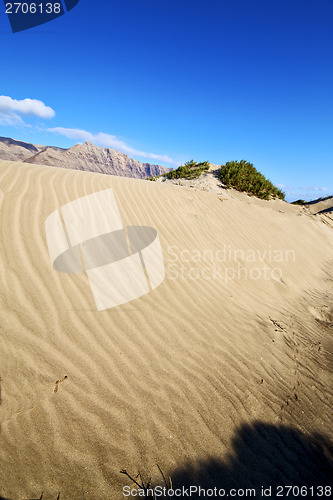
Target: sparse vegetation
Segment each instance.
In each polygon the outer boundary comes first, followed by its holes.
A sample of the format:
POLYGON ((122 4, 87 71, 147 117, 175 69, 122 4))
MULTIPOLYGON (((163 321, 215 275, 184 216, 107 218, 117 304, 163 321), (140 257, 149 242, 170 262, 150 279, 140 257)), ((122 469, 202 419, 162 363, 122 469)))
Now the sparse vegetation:
MULTIPOLYGON (((136 485, 143 494, 142 496, 151 497, 156 500, 156 495, 155 495, 151 477, 145 481, 142 476, 140 472, 134 477, 129 474, 126 469, 123 469, 119 472, 129 478, 132 483, 136 485)), ((164 485, 167 491, 173 488, 172 483, 170 476, 168 482, 162 470, 157 463, 157 467, 163 479, 164 485)), ((170 499, 168 492, 166 497, 165 495, 164 498, 170 499)), ((137 496, 141 496, 140 494, 137 496)))
POLYGON ((219 171, 219 177, 228 188, 232 187, 240 191, 255 195, 259 198, 267 200, 271 198, 279 198, 284 200, 285 196, 284 192, 272 184, 270 180, 265 178, 264 175, 257 171, 255 167, 251 163, 241 160, 240 162, 236 161, 227 162, 225 165, 222 165, 219 171))
POLYGON ((180 166, 176 169, 170 171, 158 176, 154 176, 147 178, 147 180, 154 181, 161 177, 172 179, 184 179, 191 180, 199 177, 204 172, 209 170, 210 165, 207 161, 198 163, 193 160, 187 162, 183 165, 180 166))
POLYGON ((183 165, 179 166, 178 168, 164 174, 163 176, 170 179, 178 179, 182 178, 187 179, 193 179, 197 178, 204 172, 209 170, 210 165, 207 161, 203 162, 197 163, 192 159, 191 161, 187 162, 183 165))
POLYGON ((302 199, 299 199, 295 201, 290 204, 299 205, 304 205, 308 203, 306 201, 302 199))

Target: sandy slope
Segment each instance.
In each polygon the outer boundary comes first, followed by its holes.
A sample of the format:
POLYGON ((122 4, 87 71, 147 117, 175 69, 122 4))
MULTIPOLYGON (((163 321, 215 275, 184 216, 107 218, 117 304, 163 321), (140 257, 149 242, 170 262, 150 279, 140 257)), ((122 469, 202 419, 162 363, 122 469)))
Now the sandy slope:
POLYGON ((172 478, 174 487, 196 482, 202 486, 239 487, 285 484, 328 484, 332 394, 332 229, 319 218, 280 201, 258 202, 246 196, 220 198, 214 193, 176 188, 170 185, 32 165, 0 161, 1 240, 0 347, 1 402, 0 465, 0 496, 17 500, 32 498, 55 499, 60 491, 62 499, 97 499, 122 498, 122 487, 131 482, 118 472, 124 468, 134 475, 139 471, 159 483, 160 477, 156 464, 172 478), (167 277, 158 288, 136 301, 97 313, 86 276, 57 273, 50 265, 44 230, 45 219, 52 211, 77 198, 112 186, 124 224, 156 227, 162 246, 167 277), (57 379, 67 378, 54 390, 57 379))
POLYGON ((316 214, 328 212, 333 211, 333 197, 331 197, 326 199, 318 201, 310 202, 310 203, 305 205, 305 206, 311 214, 316 214))

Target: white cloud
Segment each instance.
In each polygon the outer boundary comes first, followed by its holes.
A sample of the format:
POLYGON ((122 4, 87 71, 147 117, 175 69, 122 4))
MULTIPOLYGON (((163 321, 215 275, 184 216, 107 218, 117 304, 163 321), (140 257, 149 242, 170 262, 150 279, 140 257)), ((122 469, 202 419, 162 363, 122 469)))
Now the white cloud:
POLYGON ((101 133, 93 134, 85 130, 59 127, 49 128, 49 131, 65 136, 71 139, 82 141, 89 141, 98 146, 115 149, 125 154, 132 156, 138 156, 174 165, 178 165, 178 163, 168 156, 138 150, 129 146, 123 141, 119 140, 116 136, 100 132, 101 133))
MULTIPOLYGON (((87 131, 80 129, 58 127, 47 129, 48 131, 62 135, 74 140, 83 141, 89 141, 98 146, 115 149, 123 153, 133 157, 139 156, 148 160, 152 160, 159 162, 167 163, 173 166, 178 166, 178 163, 168 156, 139 150, 131 147, 124 142, 113 135, 102 133, 93 134, 87 131)), ((21 115, 31 115, 40 118, 46 119, 55 117, 55 112, 51 107, 47 106, 40 100, 27 98, 22 100, 13 99, 8 96, 0 95, 0 125, 11 126, 18 126, 31 127, 22 119, 21 115)))
POLYGON ((20 115, 33 115, 42 118, 53 118, 55 114, 54 110, 50 107, 46 106, 42 101, 28 98, 21 100, 15 100, 8 96, 0 95, 0 125, 26 125, 20 115))
POLYGON ((84 130, 78 129, 66 128, 60 127, 57 127, 53 128, 48 128, 47 130, 64 136, 74 140, 85 141, 93 141, 94 137, 93 134, 90 133, 84 130))

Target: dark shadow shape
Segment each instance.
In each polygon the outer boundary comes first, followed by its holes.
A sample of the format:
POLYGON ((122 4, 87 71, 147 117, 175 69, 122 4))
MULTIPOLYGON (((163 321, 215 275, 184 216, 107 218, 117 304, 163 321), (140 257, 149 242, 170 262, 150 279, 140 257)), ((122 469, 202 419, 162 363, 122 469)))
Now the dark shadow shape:
MULTIPOLYGON (((261 493, 262 488, 272 487, 272 494, 269 498, 287 498, 287 496, 276 496, 278 486, 304 486, 308 488, 313 487, 315 492, 306 496, 288 494, 288 499, 312 498, 330 498, 317 493, 316 488, 320 486, 331 486, 333 479, 333 449, 332 442, 326 437, 318 433, 309 435, 305 434, 294 428, 281 425, 276 426, 259 422, 252 425, 245 425, 240 428, 232 441, 233 449, 232 453, 222 459, 212 458, 207 461, 189 464, 169 474, 174 488, 195 486, 207 489, 251 489, 256 489, 256 498, 264 498, 261 493)), ((190 498, 203 498, 197 494, 190 498)))
POLYGON ((65 2, 66 7, 67 11, 70 11, 72 9, 78 4, 79 0, 64 0, 65 2))
MULTIPOLYGON (((227 490, 234 489, 238 490, 255 489, 257 494, 253 498, 266 498, 261 495, 262 488, 272 488, 271 495, 267 498, 276 499, 286 498, 291 499, 326 499, 331 497, 319 494, 318 487, 333 486, 333 443, 325 436, 318 433, 306 434, 293 427, 256 422, 251 425, 244 425, 236 430, 236 434, 232 441, 232 453, 220 459, 213 457, 207 460, 188 464, 169 473, 173 489, 196 486, 206 490, 215 488, 227 490), (313 488, 313 493, 309 491, 307 495, 293 494, 277 496, 277 486, 289 486, 313 488)), ((192 494, 191 499, 209 498, 198 494, 192 494)), ((228 498, 251 498, 249 495, 232 496, 228 498)), ((0 496, 0 500, 11 500, 5 498, 0 496)))
POLYGON ((331 207, 326 209, 325 209, 321 211, 317 212, 317 214, 322 214, 326 213, 333 212, 333 208, 331 207))

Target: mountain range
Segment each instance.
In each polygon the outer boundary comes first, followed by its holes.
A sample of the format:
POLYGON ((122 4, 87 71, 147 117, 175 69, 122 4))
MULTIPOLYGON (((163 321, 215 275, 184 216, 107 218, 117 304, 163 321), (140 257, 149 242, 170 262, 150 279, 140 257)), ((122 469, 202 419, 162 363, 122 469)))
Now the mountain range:
POLYGON ((77 144, 68 149, 50 146, 45 146, 28 143, 4 137, 0 137, 0 159, 14 161, 19 161, 27 163, 46 165, 56 167, 101 173, 103 174, 145 179, 145 178, 162 174, 171 170, 170 168, 146 163, 142 163, 137 160, 130 158, 126 155, 110 148, 99 147, 89 142, 82 144, 77 144))

